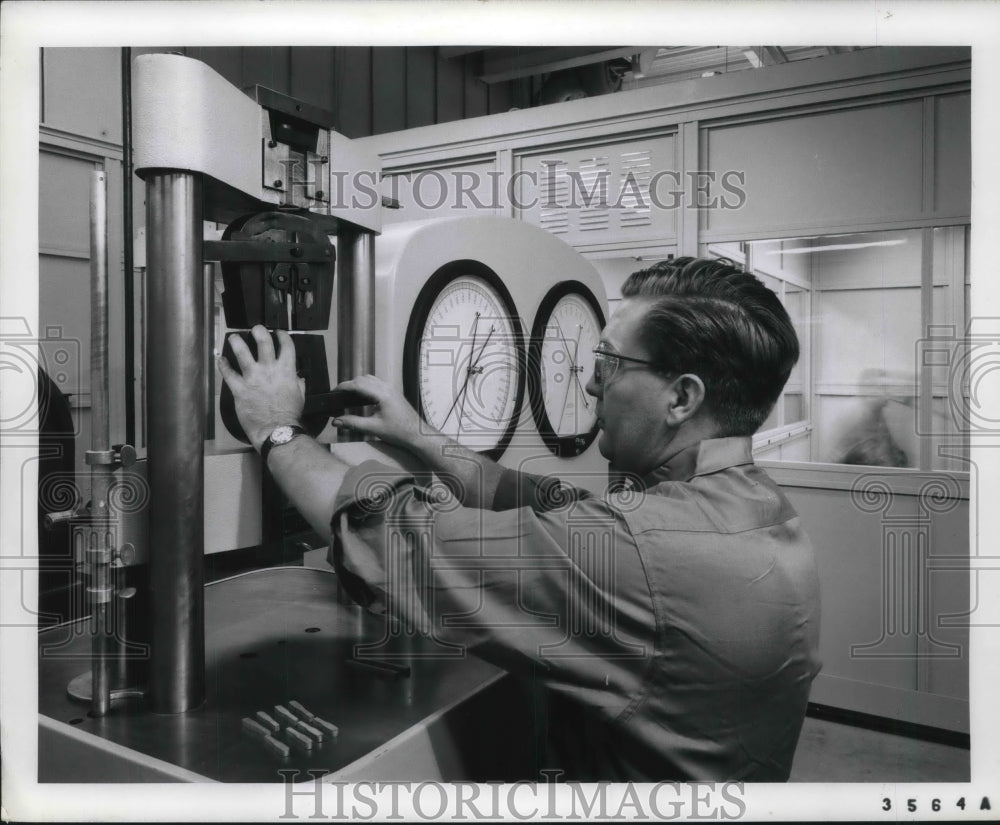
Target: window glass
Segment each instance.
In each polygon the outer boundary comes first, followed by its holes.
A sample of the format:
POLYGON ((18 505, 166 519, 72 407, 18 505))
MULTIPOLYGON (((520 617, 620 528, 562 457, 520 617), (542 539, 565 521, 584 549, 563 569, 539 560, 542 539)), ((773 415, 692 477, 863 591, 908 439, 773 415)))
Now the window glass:
POLYGON ((950 470, 967 470, 968 438, 958 414, 969 391, 955 365, 965 356, 963 338, 968 316, 967 226, 958 226, 709 244, 701 248, 704 256, 730 258, 745 267, 777 294, 788 311, 799 337, 801 356, 774 410, 755 437, 755 455, 763 459, 950 470), (924 302, 924 240, 930 240, 929 300, 924 302))

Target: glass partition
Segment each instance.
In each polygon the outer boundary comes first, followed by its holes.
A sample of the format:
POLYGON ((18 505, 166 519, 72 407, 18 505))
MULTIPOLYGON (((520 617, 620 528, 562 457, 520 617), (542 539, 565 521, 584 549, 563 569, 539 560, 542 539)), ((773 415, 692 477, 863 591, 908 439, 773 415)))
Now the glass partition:
POLYGON ((968 317, 967 226, 956 226, 710 244, 701 249, 704 256, 730 258, 755 275, 781 298, 800 336, 801 357, 769 418, 754 438, 755 454, 761 459, 943 470, 967 470, 968 437, 957 414, 969 392, 956 365, 963 362, 963 337, 968 317))

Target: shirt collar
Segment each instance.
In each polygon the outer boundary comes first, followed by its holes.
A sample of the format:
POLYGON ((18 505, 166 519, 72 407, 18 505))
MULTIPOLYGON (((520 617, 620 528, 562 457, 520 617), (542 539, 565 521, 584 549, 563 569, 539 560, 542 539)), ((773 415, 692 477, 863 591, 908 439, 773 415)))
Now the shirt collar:
POLYGON ((732 467, 753 463, 751 437, 727 437, 725 438, 705 439, 684 449, 670 457, 666 462, 645 476, 639 485, 644 489, 648 489, 660 483, 670 481, 688 481, 695 477, 710 474, 732 467))

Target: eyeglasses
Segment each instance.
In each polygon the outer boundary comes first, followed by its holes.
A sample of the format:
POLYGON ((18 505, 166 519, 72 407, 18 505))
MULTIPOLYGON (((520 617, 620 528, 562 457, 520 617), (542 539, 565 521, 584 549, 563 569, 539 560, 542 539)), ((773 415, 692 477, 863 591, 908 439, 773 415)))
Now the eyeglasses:
POLYGON ((603 385, 607 384, 617 372, 622 361, 641 364, 652 367, 657 366, 654 362, 612 353, 599 349, 594 349, 595 360, 594 365, 594 376, 596 383, 603 385))

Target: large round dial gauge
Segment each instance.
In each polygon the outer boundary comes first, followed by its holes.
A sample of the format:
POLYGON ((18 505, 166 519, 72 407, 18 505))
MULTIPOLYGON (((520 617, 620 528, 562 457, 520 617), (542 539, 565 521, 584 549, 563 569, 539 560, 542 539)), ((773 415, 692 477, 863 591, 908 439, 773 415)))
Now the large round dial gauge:
POLYGON ((596 399, 586 393, 585 386, 594 371, 594 350, 597 346, 606 320, 597 299, 585 285, 576 281, 565 281, 552 288, 542 301, 533 326, 529 350, 529 383, 533 415, 541 437, 552 452, 561 457, 573 457, 585 451, 597 435, 596 399))
POLYGON ((469 448, 498 459, 514 435, 524 396, 524 345, 521 324, 509 292, 496 274, 484 264, 469 259, 446 264, 429 279, 418 297, 409 322, 404 348, 403 379, 405 394, 427 423, 469 448))

